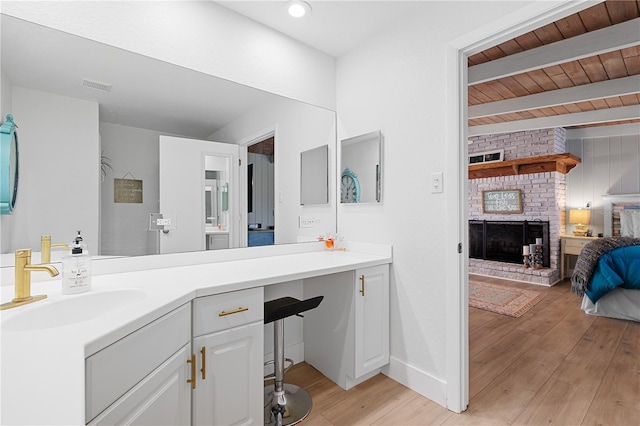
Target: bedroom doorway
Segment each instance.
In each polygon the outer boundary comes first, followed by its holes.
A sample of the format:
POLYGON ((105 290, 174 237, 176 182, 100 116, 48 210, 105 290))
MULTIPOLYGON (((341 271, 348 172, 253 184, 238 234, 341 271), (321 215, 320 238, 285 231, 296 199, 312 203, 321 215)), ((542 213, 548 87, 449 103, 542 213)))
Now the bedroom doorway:
POLYGON ((248 146, 247 163, 247 221, 248 225, 247 234, 248 247, 271 245, 275 244, 275 134, 270 134, 248 146))
POLYGON ((450 112, 447 122, 449 144, 448 153, 450 168, 458 171, 451 184, 457 188, 457 196, 447 201, 448 209, 459 212, 457 222, 449 227, 450 243, 456 242, 458 256, 451 255, 450 261, 458 266, 457 270, 452 270, 448 276, 449 280, 458 282, 458 286, 450 286, 447 295, 447 323, 452 325, 447 327, 447 352, 448 356, 447 377, 447 408, 458 412, 466 410, 469 402, 469 327, 468 304, 468 229, 468 146, 468 73, 467 66, 469 56, 548 24, 586 8, 589 4, 571 2, 567 1, 560 4, 532 4, 519 10, 486 28, 479 28, 449 43, 447 58, 449 74, 455 76, 447 87, 453 99, 448 108, 450 112))

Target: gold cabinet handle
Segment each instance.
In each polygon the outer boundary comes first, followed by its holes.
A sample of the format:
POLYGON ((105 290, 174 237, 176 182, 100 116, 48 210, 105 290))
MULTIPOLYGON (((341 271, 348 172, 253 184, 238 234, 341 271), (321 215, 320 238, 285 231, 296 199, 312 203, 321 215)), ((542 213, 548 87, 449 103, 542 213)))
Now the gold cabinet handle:
POLYGON ((218 314, 219 316, 220 317, 221 317, 238 313, 247 311, 250 309, 247 307, 240 307, 240 308, 230 311, 223 311, 218 314))
POLYGON ((365 294, 365 276, 363 275, 359 278, 361 282, 361 288, 359 291, 364 298, 365 294))
POLYGON ((195 380, 196 374, 196 358, 195 354, 192 354, 191 359, 187 360, 188 361, 186 362, 191 364, 191 379, 187 379, 186 383, 191 383, 191 386, 192 390, 196 389, 196 378, 195 380))
POLYGON ((200 351, 201 355, 201 359, 202 367, 200 371, 201 371, 201 376, 202 380, 205 380, 206 378, 206 347, 203 346, 200 351))

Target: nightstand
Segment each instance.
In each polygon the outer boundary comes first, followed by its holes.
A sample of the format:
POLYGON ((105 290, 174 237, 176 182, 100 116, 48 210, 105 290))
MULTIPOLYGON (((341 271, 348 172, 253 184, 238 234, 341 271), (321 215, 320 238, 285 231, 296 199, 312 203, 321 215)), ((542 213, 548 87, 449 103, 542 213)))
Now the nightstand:
POLYGON ((561 279, 565 278, 566 255, 579 255, 582 248, 590 242, 594 240, 598 239, 598 237, 584 237, 569 235, 561 235, 561 251, 560 256, 561 266, 560 270, 561 274, 561 279))

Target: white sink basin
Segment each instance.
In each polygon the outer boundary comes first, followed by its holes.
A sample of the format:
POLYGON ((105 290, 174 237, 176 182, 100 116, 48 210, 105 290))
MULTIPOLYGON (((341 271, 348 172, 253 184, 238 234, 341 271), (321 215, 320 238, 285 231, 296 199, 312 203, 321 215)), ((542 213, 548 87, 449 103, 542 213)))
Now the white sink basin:
POLYGON ((46 299, 24 306, 25 310, 3 322, 2 328, 6 330, 23 331, 60 327, 95 319, 103 315, 144 299, 147 295, 146 291, 138 289, 118 289, 114 290, 92 292, 76 295, 68 295, 56 300, 46 299))

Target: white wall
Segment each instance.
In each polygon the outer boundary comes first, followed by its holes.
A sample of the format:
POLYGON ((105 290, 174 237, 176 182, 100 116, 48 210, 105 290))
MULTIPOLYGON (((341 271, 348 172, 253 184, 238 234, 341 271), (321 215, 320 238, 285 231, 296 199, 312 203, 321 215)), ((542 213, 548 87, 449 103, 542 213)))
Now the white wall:
MULTIPOLYGON (((593 235, 604 232, 604 216, 602 195, 609 194, 640 194, 640 124, 631 126, 608 126, 604 128, 573 130, 567 130, 567 150, 583 161, 567 174, 566 181, 566 201, 567 215, 569 209, 584 207, 587 202, 591 202, 591 212, 590 227, 593 231, 593 235)), ((567 225, 567 232, 573 231, 573 225, 567 225)))
POLYGON ((274 184, 276 197, 275 212, 275 244, 309 240, 326 233, 334 233, 336 228, 335 200, 336 170, 335 113, 328 110, 280 98, 276 103, 254 110, 215 133, 209 139, 230 143, 236 143, 252 136, 275 129, 275 180, 274 184), (325 205, 300 206, 300 152, 326 144, 329 144, 330 184, 330 202, 325 205), (298 228, 298 217, 301 215, 312 217, 317 221, 312 228, 298 228))
POLYGON ((12 104, 11 100, 12 94, 12 85, 6 74, 0 66, 1 89, 0 92, 0 122, 4 123, 6 114, 11 113, 12 109, 12 104))
POLYGON ((457 286, 458 282, 448 282, 444 266, 448 263, 444 243, 450 243, 445 232, 448 218, 457 214, 444 209, 447 197, 458 197, 457 188, 450 186, 451 176, 445 168, 447 148, 442 143, 446 140, 447 104, 447 80, 457 76, 446 73, 446 51, 448 42, 527 4, 516 2, 425 2, 421 11, 397 23, 394 28, 370 38, 368 42, 338 59, 337 78, 338 140, 380 129, 384 137, 383 158, 383 202, 379 205, 338 205, 338 231, 349 240, 393 244, 393 261, 391 277, 391 361, 389 375, 441 404, 446 405, 447 348, 445 300, 447 286, 457 286), (431 194, 428 185, 430 172, 444 171, 444 194, 431 194))
POLYGON ((288 97, 335 110, 335 58, 307 46, 210 1, 177 1, 26 1, 2 1, 2 13, 20 18, 195 70, 288 97))
POLYGON ((101 150, 109 160, 113 170, 107 170, 107 176, 101 183, 101 216, 100 220, 101 244, 101 255, 140 255, 157 253, 157 240, 148 232, 150 214, 159 212, 159 132, 152 130, 143 129, 100 122, 101 150), (115 178, 137 179, 143 181, 143 190, 142 203, 114 203, 114 182, 115 178))
POLYGON ((20 174, 18 195, 11 226, 4 226, 6 216, 2 217, 2 235, 10 234, 11 246, 1 248, 3 253, 22 248, 30 248, 34 251, 40 251, 40 235, 51 234, 53 243, 70 242, 80 229, 91 253, 97 253, 99 238, 98 220, 99 212, 99 183, 100 179, 98 121, 98 104, 66 97, 14 86, 12 102, 13 114, 19 129, 20 174))

